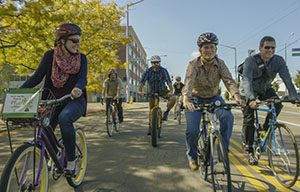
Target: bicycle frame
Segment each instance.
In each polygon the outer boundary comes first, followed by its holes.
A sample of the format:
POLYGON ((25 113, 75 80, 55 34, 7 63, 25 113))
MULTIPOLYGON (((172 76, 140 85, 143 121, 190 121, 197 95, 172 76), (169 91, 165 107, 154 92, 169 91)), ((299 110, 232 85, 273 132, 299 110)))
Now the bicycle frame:
MULTIPOLYGON (((150 124, 152 127, 152 115, 154 110, 157 109, 161 114, 161 108, 159 106, 159 95, 157 94, 153 94, 154 100, 154 106, 150 111, 150 117, 149 115, 150 120, 150 124)), ((161 123, 162 122, 158 121, 158 127, 161 127, 161 123)))
MULTIPOLYGON (((264 108, 260 107, 256 108, 255 113, 255 121, 256 127, 257 129, 260 125, 258 114, 258 111, 261 111, 267 113, 271 113, 272 115, 272 116, 269 121, 269 127, 264 137, 257 135, 257 139, 259 139, 260 146, 258 147, 262 148, 265 147, 266 144, 269 138, 270 132, 271 132, 273 137, 271 138, 273 141, 274 146, 274 150, 277 156, 279 153, 277 149, 277 145, 275 141, 274 126, 277 122, 276 110, 274 104, 275 103, 271 103, 271 107, 269 108, 264 108)), ((284 149, 286 152, 286 148, 284 144, 284 149)), ((281 137, 283 136, 281 135, 280 135, 281 137)))

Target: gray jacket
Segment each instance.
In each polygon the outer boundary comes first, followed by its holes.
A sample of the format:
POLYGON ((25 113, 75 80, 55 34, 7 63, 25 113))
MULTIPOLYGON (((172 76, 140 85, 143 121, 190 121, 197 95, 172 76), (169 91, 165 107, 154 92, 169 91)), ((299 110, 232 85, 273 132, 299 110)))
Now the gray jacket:
MULTIPOLYGON (((278 73, 281 78, 286 86, 291 97, 290 99, 299 100, 296 90, 293 84, 289 71, 285 62, 283 58, 278 55, 274 55, 266 64, 265 62, 265 67, 259 69, 256 61, 254 56, 249 56, 245 61, 243 65, 243 72, 240 89, 242 95, 251 100, 255 99, 259 93, 264 93, 267 89, 272 87, 272 82, 278 73)), ((263 62, 259 53, 258 56, 262 64, 263 62)))

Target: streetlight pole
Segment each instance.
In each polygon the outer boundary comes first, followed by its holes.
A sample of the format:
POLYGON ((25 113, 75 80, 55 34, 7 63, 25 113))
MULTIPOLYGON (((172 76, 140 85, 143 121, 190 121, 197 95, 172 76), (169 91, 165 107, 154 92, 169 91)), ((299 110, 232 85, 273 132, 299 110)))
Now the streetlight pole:
POLYGON ((235 78, 237 81, 237 51, 236 47, 228 46, 229 45, 220 44, 220 46, 226 47, 234 50, 235 62, 234 71, 235 69, 235 78))
MULTIPOLYGON (((126 63, 128 64, 126 68, 126 100, 127 104, 129 102, 130 94, 130 85, 129 68, 129 46, 127 42, 126 47, 126 63)), ((127 3, 126 6, 126 37, 129 37, 129 7, 133 6, 145 0, 139 0, 139 1, 131 3, 127 3)))

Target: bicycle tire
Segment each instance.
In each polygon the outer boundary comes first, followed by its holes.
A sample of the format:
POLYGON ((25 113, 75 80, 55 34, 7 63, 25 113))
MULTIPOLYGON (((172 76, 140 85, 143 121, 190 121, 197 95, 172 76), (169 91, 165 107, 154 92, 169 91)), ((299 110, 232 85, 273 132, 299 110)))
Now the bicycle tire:
POLYGON ((211 162, 210 161, 211 169, 211 173, 213 190, 215 191, 224 190, 229 192, 232 191, 231 180, 230 166, 228 154, 227 150, 226 150, 221 136, 219 132, 217 130, 214 135, 214 138, 210 138, 211 144, 211 154, 210 158, 211 162))
POLYGON ((107 132, 109 137, 112 137, 113 133, 114 126, 113 121, 112 114, 113 116, 112 111, 112 110, 110 106, 109 106, 107 110, 106 120, 106 124, 107 132))
POLYGON ((283 186, 288 187, 292 187, 296 183, 299 173, 299 154, 297 144, 294 136, 291 130, 284 124, 276 124, 274 126, 275 140, 273 140, 273 134, 271 131, 268 140, 268 145, 267 149, 269 164, 273 173, 276 178, 283 186), (276 141, 277 152, 279 152, 279 155, 275 155, 274 142, 272 141, 276 141), (285 149, 283 149, 286 148, 286 152, 285 149))
POLYGON ((86 138, 83 130, 79 128, 77 128, 76 131, 76 147, 75 151, 76 159, 76 171, 75 176, 74 178, 70 177, 66 177, 66 179, 70 186, 74 187, 75 188, 79 187, 82 183, 83 180, 85 176, 87 165, 87 147, 86 138))
POLYGON ((179 125, 181 125, 181 111, 177 111, 177 117, 176 118, 179 125))
MULTIPOLYGON (((33 174, 33 158, 34 147, 32 144, 26 143, 16 149, 7 162, 2 173, 0 181, 0 192, 23 191, 29 191, 32 186, 33 180, 32 182, 33 174), (21 178, 25 178, 21 185, 20 183, 21 178), (29 179, 30 181, 25 180, 25 179, 29 179), (19 168, 19 163, 21 165, 19 168), (22 167, 22 163, 24 163, 23 165, 22 167)), ((35 191, 47 192, 49 183, 48 179, 48 169, 45 156, 42 164, 42 172, 41 172, 39 184, 36 186, 35 191)), ((35 172, 35 179, 36 179, 41 156, 41 149, 38 147, 35 148, 36 153, 35 172)))
POLYGON ((119 121, 118 112, 117 108, 115 108, 115 110, 113 112, 113 116, 114 128, 116 132, 119 132, 120 130, 121 125, 119 121))
MULTIPOLYGON (((200 132, 199 138, 198 141, 198 162, 200 174, 203 178, 203 179, 207 181, 208 176, 208 172, 209 150, 209 145, 208 141, 205 141, 206 139, 204 135, 204 133, 203 128, 200 132)), ((202 122, 201 123, 202 125, 202 122)))
POLYGON ((151 128, 151 143, 153 147, 157 147, 158 133, 158 128, 159 128, 158 126, 159 122, 158 124, 159 116, 158 118, 159 114, 158 109, 157 110, 156 108, 152 110, 152 116, 151 125, 152 123, 151 128))

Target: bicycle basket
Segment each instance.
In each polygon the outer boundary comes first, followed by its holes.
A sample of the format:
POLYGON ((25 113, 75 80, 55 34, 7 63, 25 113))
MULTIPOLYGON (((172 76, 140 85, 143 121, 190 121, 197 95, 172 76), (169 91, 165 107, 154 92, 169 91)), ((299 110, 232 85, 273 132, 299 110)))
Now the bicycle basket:
POLYGON ((30 120, 30 119, 34 119, 37 117, 38 113, 38 109, 39 101, 41 97, 41 89, 36 88, 30 89, 21 89, 11 88, 5 90, 5 97, 4 101, 0 115, 2 119, 7 120, 18 119, 22 119, 26 121, 25 119, 30 120))

